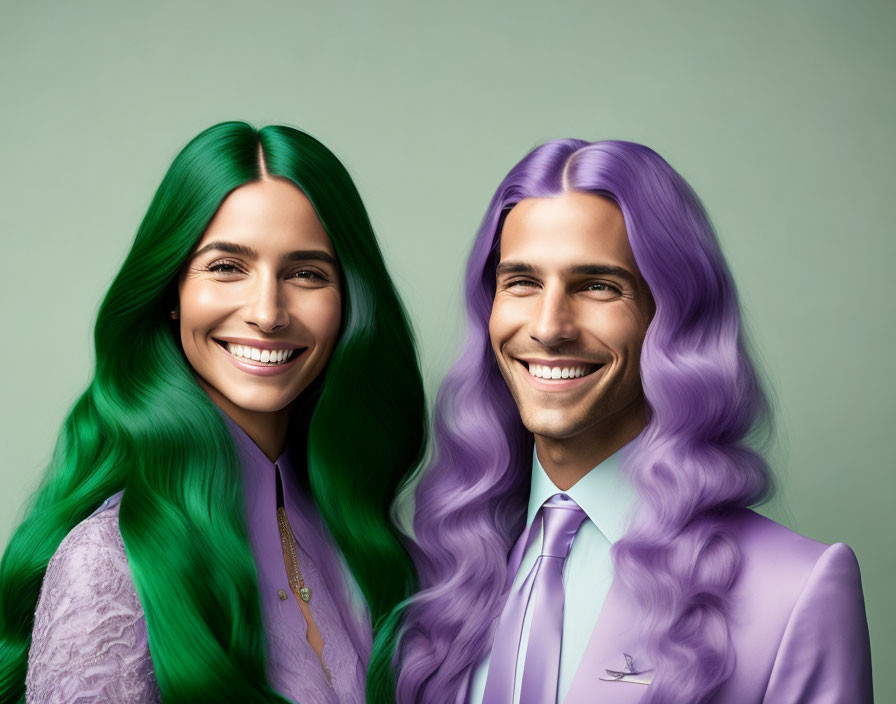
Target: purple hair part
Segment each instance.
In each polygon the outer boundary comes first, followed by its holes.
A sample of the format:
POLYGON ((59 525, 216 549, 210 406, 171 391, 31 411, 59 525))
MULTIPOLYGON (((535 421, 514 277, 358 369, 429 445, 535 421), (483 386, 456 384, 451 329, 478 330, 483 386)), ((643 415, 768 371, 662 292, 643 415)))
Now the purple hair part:
POLYGON ((611 199, 621 208, 634 257, 657 306, 641 351, 641 376, 650 421, 626 455, 623 470, 639 493, 639 508, 624 538, 613 546, 615 574, 641 601, 645 617, 640 624, 648 650, 658 664, 654 682, 645 695, 644 704, 706 702, 732 672, 734 657, 727 628, 728 594, 739 570, 739 549, 719 523, 725 512, 759 503, 771 493, 771 478, 763 456, 750 445, 757 430, 770 430, 770 409, 747 351, 733 281, 710 223, 694 191, 658 154, 640 144, 618 141, 555 140, 536 148, 510 171, 491 200, 469 257, 466 275, 468 329, 461 356, 443 381, 436 403, 433 458, 416 492, 416 558, 422 589, 407 606, 399 649, 398 703, 465 702, 471 670, 487 653, 506 597, 507 555, 524 527, 533 446, 491 351, 488 335, 502 220, 514 205, 525 198, 558 196, 567 191, 591 192, 611 199))

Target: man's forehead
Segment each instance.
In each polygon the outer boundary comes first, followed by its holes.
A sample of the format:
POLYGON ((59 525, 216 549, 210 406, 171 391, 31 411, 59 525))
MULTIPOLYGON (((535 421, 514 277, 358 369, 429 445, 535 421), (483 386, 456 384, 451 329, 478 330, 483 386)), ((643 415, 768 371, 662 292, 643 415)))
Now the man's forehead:
POLYGON ((620 208, 611 198, 593 193, 578 191, 568 191, 555 196, 524 198, 514 205, 505 218, 505 227, 508 222, 514 224, 523 217, 534 225, 540 224, 544 221, 551 222, 562 220, 574 221, 579 219, 584 220, 597 227, 624 227, 624 217, 620 208))

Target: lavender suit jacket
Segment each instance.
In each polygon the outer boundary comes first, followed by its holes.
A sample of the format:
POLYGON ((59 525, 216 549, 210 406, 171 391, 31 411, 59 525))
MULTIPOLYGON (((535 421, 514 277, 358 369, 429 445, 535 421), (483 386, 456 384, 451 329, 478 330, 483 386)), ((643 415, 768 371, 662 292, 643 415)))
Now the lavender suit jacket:
MULTIPOLYGON (((712 701, 716 704, 864 704, 872 701, 870 648, 859 569, 851 548, 841 543, 829 546, 806 538, 747 509, 732 514, 728 528, 741 547, 741 570, 733 588, 729 629, 736 659, 734 672, 712 701)), ((564 704, 630 704, 640 701, 650 686, 630 681, 605 681, 606 669, 625 670, 624 652, 632 655, 639 671, 645 665, 631 631, 638 606, 617 580, 612 585, 564 704)))

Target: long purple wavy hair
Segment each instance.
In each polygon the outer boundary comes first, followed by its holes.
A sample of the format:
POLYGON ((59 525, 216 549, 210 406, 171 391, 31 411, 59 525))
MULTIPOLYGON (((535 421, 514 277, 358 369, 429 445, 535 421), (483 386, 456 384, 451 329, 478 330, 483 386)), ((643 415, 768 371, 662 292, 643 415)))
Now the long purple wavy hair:
POLYGON ((488 651, 504 603, 508 553, 524 527, 530 480, 532 442, 500 373, 489 344, 488 323, 495 289, 501 225, 507 212, 522 199, 582 190, 610 198, 620 207, 635 260, 653 296, 656 309, 641 351, 641 377, 650 417, 622 468, 640 494, 639 509, 625 537, 613 546, 615 574, 641 600, 646 618, 640 624, 648 650, 658 664, 654 682, 645 694, 644 703, 705 703, 731 674, 734 657, 727 628, 728 594, 739 570, 739 549, 720 521, 727 512, 763 501, 772 492, 768 467, 753 442, 771 430, 769 406, 747 352, 734 285, 712 227, 697 196, 683 178, 654 151, 630 142, 559 140, 537 147, 510 171, 491 200, 469 258, 466 275, 468 331, 462 353, 442 384, 436 404, 434 457, 416 492, 415 532, 422 590, 408 605, 396 658, 400 668, 396 689, 399 703, 465 702, 471 670, 488 651))

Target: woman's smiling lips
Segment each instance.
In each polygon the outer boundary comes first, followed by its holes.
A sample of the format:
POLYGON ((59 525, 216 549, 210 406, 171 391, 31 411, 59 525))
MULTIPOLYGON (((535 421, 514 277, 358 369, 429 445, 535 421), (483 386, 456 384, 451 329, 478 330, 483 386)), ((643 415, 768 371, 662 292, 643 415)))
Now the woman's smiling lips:
POLYGON ((569 358, 548 359, 534 358, 515 358, 525 370, 525 375, 530 385, 539 390, 548 391, 560 391, 569 389, 585 383, 587 378, 603 368, 604 364, 569 358))
POLYGON ((299 347, 292 343, 277 341, 265 341, 241 338, 231 338, 225 339, 213 338, 217 344, 235 366, 243 371, 260 376, 270 376, 279 374, 292 367, 308 347, 299 347))

